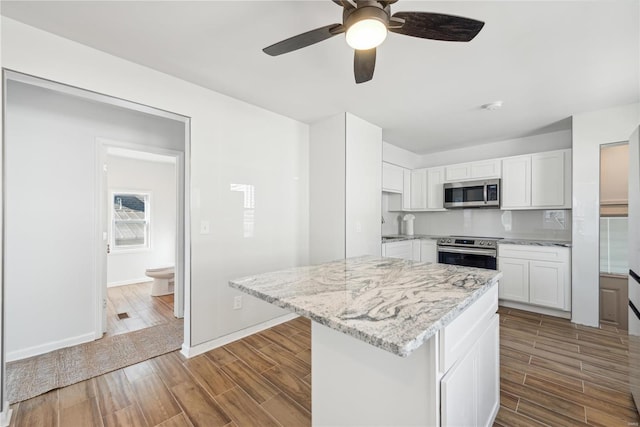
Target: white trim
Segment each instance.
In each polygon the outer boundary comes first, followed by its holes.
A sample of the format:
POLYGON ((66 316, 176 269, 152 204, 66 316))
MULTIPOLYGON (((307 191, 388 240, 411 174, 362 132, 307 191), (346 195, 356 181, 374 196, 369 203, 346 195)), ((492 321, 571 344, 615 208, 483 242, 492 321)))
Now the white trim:
POLYGON ((94 341, 95 333, 92 331, 85 334, 56 341, 49 342, 44 344, 10 352, 7 353, 6 357, 6 361, 9 362, 26 358, 50 352, 56 350, 88 342, 94 341))
POLYGON ((0 427, 7 427, 9 426, 11 422, 11 418, 13 410, 10 407, 8 402, 4 402, 3 406, 4 410, 0 415, 0 427))
POLYGON ((290 313, 261 323, 260 323, 207 342, 192 347, 188 347, 184 343, 181 349, 181 354, 188 358, 194 357, 201 354, 214 349, 270 328, 277 325, 294 319, 300 316, 294 313, 290 313))
POLYGON ((541 314, 567 319, 571 319, 571 311, 564 311, 527 304, 503 300, 499 300, 499 305, 505 307, 509 308, 513 308, 536 313, 541 314))
POLYGON ((130 279, 108 283, 107 284, 107 288, 109 288, 123 286, 142 283, 152 282, 154 280, 150 278, 145 276, 144 278, 132 279, 130 279))
POLYGON ((5 81, 10 80, 20 82, 66 94, 107 104, 152 115, 182 122, 186 124, 191 119, 187 116, 131 101, 106 94, 99 93, 94 91, 47 79, 7 69, 4 69, 5 81))

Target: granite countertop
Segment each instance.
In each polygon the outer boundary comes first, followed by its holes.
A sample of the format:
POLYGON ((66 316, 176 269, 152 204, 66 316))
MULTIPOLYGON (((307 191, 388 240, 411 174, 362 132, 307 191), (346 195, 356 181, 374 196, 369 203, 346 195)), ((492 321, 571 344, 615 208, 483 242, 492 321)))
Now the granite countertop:
POLYGON ((547 246, 551 247, 555 246, 564 247, 571 247, 572 243, 569 241, 540 240, 528 239, 522 239, 504 238, 506 239, 499 240, 498 244, 528 245, 533 246, 547 246))
POLYGON ((420 239, 430 240, 431 239, 436 240, 444 236, 421 235, 415 234, 417 235, 382 235, 382 242, 385 243, 397 241, 411 240, 420 239))
POLYGON ((497 283, 502 273, 497 271, 441 264, 427 264, 400 259, 365 256, 311 266, 301 267, 247 277, 230 281, 230 286, 278 306, 290 310, 319 323, 405 358, 425 342, 439 330, 451 322, 466 308, 497 283))

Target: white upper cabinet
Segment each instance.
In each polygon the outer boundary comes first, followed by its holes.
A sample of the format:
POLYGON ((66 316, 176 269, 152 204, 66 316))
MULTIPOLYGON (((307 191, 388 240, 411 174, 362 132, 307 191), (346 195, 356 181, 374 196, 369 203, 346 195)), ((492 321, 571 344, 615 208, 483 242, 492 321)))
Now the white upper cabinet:
POLYGON ((470 178, 473 179, 496 178, 501 178, 501 160, 499 159, 492 160, 473 162, 470 165, 470 178))
POLYGON ((428 169, 417 169, 411 171, 411 210, 423 210, 427 208, 428 188, 427 174, 428 169))
POLYGON ((449 182, 490 178, 501 178, 501 163, 500 159, 493 159, 491 160, 487 160, 461 164, 446 166, 445 169, 445 181, 449 182))
POLYGON ((427 168, 427 209, 443 209, 443 187, 445 171, 444 167, 427 168))
POLYGON ((411 181, 412 175, 411 171, 407 169, 403 169, 403 181, 402 204, 402 210, 406 211, 411 210, 412 191, 411 188, 412 188, 411 181))
POLYGON ((470 179, 471 173, 471 168, 470 164, 459 164, 457 165, 445 166, 445 181, 459 181, 466 180, 470 179))
POLYGON ((507 158, 502 160, 502 201, 501 205, 503 209, 546 209, 550 208, 565 209, 571 208, 571 150, 560 150, 507 158))
POLYGON ((535 207, 556 207, 563 206, 571 199, 565 195, 566 185, 566 181, 571 179, 565 171, 565 166, 569 157, 567 151, 563 150, 557 151, 534 154, 531 157, 531 204, 535 207))
POLYGON ((388 192, 402 193, 403 191, 404 173, 404 168, 388 163, 384 162, 382 164, 382 190, 388 192))
POLYGON ((527 207, 531 205, 531 156, 520 156, 504 159, 503 161, 502 198, 501 204, 502 208, 506 208, 527 207))

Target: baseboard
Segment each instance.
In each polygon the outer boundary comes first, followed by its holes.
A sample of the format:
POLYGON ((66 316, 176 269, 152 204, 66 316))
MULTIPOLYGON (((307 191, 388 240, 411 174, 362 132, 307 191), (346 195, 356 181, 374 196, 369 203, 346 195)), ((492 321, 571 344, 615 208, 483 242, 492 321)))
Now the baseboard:
POLYGON ((9 426, 11 422, 12 410, 10 407, 8 402, 4 402, 3 409, 2 413, 0 413, 0 427, 7 427, 9 426))
POLYGON ((123 286, 127 285, 136 284, 147 282, 151 282, 154 280, 150 278, 145 276, 146 277, 135 279, 131 279, 120 281, 107 283, 107 288, 114 287, 123 286))
POLYGON ((541 307, 533 305, 528 304, 509 301, 499 300, 499 305, 504 307, 513 308, 536 313, 541 314, 567 319, 571 319, 571 312, 564 311, 550 308, 541 307))
POLYGON ((292 313, 275 318, 232 333, 224 336, 192 347, 187 347, 184 343, 181 350, 181 354, 188 358, 194 357, 201 354, 240 339, 272 327, 299 317, 296 313, 292 313))
POLYGON ((49 342, 44 344, 10 352, 7 352, 6 357, 6 362, 11 362, 46 353, 63 348, 72 346, 96 340, 95 339, 95 332, 89 333, 57 341, 49 342))

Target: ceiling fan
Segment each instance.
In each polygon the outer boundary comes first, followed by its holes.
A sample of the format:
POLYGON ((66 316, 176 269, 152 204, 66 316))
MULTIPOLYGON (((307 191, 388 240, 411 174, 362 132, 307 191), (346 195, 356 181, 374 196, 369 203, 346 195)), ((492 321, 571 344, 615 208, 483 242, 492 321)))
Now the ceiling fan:
POLYGON ((376 49, 385 39, 388 31, 404 35, 435 40, 465 42, 472 40, 484 26, 484 22, 457 16, 425 12, 397 12, 391 16, 390 5, 399 0, 331 0, 343 8, 342 24, 336 23, 309 31, 276 43, 263 49, 264 52, 272 56, 276 56, 306 47, 342 33, 346 33, 346 41, 355 50, 354 63, 354 71, 356 83, 363 83, 373 79, 376 57, 376 49))

